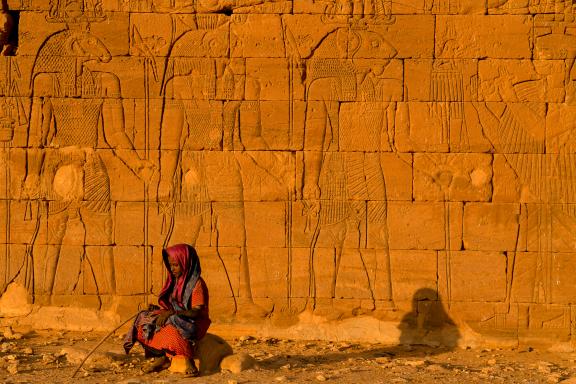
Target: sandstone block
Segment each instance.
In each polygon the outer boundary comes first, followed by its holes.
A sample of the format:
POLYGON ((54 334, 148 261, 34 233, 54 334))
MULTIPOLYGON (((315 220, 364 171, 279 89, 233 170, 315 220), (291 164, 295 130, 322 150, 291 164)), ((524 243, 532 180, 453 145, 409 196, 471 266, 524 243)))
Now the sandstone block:
POLYGON ((10 10, 14 10, 31 11, 31 10, 38 11, 45 11, 49 10, 49 0, 40 0, 32 2, 32 1, 9 0, 7 3, 10 10))
MULTIPOLYGON (((129 18, 127 13, 109 13, 104 16, 110 22, 106 23, 96 23, 92 26, 91 31, 99 40, 100 45, 98 48, 106 49, 110 55, 126 55, 128 52, 128 22, 129 18)), ((27 36, 19 45, 19 53, 26 55, 35 55, 44 39, 53 34, 62 30, 61 24, 55 23, 46 23, 45 13, 29 12, 23 12, 22 14, 19 31, 27 36)), ((56 56, 74 55, 75 52, 69 52, 61 51, 52 53, 56 56)))
POLYGON ((550 102, 554 103, 563 102, 565 95, 564 79, 566 70, 564 62, 559 60, 498 60, 490 59, 479 62, 478 76, 480 92, 484 101, 491 102, 497 102, 501 101, 513 103, 524 102, 550 102))
POLYGON ((292 268, 290 282, 290 287, 291 295, 295 298, 308 298, 310 286, 310 248, 294 247, 292 251, 292 268))
POLYGON ((514 251, 516 248, 519 219, 519 206, 516 204, 497 204, 467 203, 464 208, 464 246, 466 250, 507 251, 505 250, 514 251))
MULTIPOLYGON (((13 287, 14 291, 10 290, 6 292, 7 295, 6 300, 9 302, 22 299, 21 287, 25 287, 26 283, 24 272, 29 274, 33 272, 34 268, 29 247, 21 244, 4 244, 0 243, 0 250, 1 260, 5 263, 0 268, 3 277, 0 281, 0 287, 3 289, 10 289, 11 285, 7 285, 10 283, 16 284, 19 288, 13 287), (12 298, 10 294, 14 293, 17 297, 12 298)), ((22 305, 9 309, 5 309, 8 311, 28 311, 27 306, 22 305)))
POLYGON ((490 143, 486 138, 477 107, 475 103, 461 102, 412 102, 398 104, 395 123, 396 131, 396 146, 402 152, 486 152, 491 148, 490 143))
POLYGON ((499 338, 495 337, 500 329, 514 330, 518 328, 518 321, 523 316, 517 304, 513 304, 505 311, 500 310, 497 303, 477 302, 472 302, 454 301, 451 306, 450 311, 460 318, 465 320, 474 330, 482 330, 483 333, 492 340, 505 344, 514 345, 514 341, 504 337, 499 338))
POLYGON ((546 204, 530 203, 523 205, 521 227, 522 243, 527 251, 544 252, 572 252, 576 243, 576 239, 573 231, 576 224, 573 219, 571 212, 574 207, 574 204, 546 204))
POLYGON ((249 14, 244 17, 236 19, 231 25, 231 57, 238 57, 248 58, 261 57, 266 58, 279 57, 285 57, 285 46, 283 40, 283 30, 280 15, 262 14, 249 14))
POLYGON ((410 16, 406 15, 398 15, 390 26, 375 26, 374 31, 378 32, 394 47, 397 52, 396 58, 400 59, 413 58, 432 58, 434 42, 430 38, 434 33, 434 17, 427 15, 410 16))
MULTIPOLYGON (((408 301, 413 299, 415 294, 421 289, 425 289, 436 290, 437 286, 438 263, 436 251, 390 251, 392 274, 392 284, 395 301, 408 301)), ((427 299, 437 299, 435 297, 427 299)))
POLYGON ((20 17, 19 28, 20 33, 26 32, 27 38, 19 43, 18 51, 19 55, 26 55, 35 56, 43 42, 47 37, 63 29, 57 24, 52 24, 46 23, 45 14, 33 12, 23 12, 20 17))
POLYGON ((98 151, 106 165, 105 164, 110 182, 110 187, 108 188, 110 195, 110 199, 113 201, 144 201, 144 183, 119 159, 115 156, 111 150, 100 150, 98 151))
POLYGON ((469 15, 467 16, 438 16, 436 26, 436 44, 435 48, 436 56, 442 58, 476 58, 480 57, 503 58, 531 58, 531 49, 529 36, 532 25, 531 18, 523 16, 489 16, 469 15))
POLYGON ((571 254, 558 253, 555 257, 559 267, 562 268, 554 272, 546 269, 541 272, 537 272, 534 266, 538 263, 546 262, 549 255, 536 252, 518 252, 515 257, 515 269, 514 273, 511 296, 514 301, 519 302, 531 302, 545 299, 555 303, 562 304, 570 302, 574 296, 574 290, 569 285, 567 281, 569 273, 567 268, 571 268, 571 254), (552 284, 542 280, 551 272, 556 283, 552 284))
POLYGON ((284 247, 286 244, 286 214, 287 204, 284 202, 248 202, 245 204, 246 216, 246 224, 247 242, 248 246, 269 247, 284 247))
POLYGON ((117 245, 142 245, 144 240, 144 231, 141 225, 134 225, 137 223, 143 223, 144 215, 144 208, 142 203, 138 202, 117 202, 115 209, 115 227, 114 225, 115 234, 114 238, 117 245))
MULTIPOLYGON (((323 286, 330 287, 333 283, 335 278, 335 297, 346 299, 361 299, 370 300, 374 294, 376 300, 382 296, 382 289, 380 285, 384 286, 391 280, 386 274, 386 269, 385 262, 388 249, 371 249, 367 250, 345 249, 342 253, 341 260, 336 271, 336 259, 330 257, 328 252, 322 253, 318 252, 319 257, 324 256, 324 264, 318 264, 315 271, 318 276, 323 275, 326 280, 318 281, 318 286, 323 286)), ((326 296, 331 297, 328 291, 326 296)))
POLYGON ((0 166, 2 166, 2 170, 0 173, 0 186, 1 190, 0 195, 2 200, 12 199, 11 205, 17 204, 19 200, 25 200, 29 197, 24 193, 22 184, 26 173, 25 163, 26 159, 26 153, 24 149, 20 148, 4 148, 3 142, 0 142, 0 166))
POLYGON ((493 163, 493 195, 492 200, 496 203, 512 203, 519 200, 522 187, 512 167, 507 161, 505 156, 495 153, 493 163))
POLYGON ((290 88, 289 83, 289 65, 285 58, 250 58, 246 59, 246 72, 248 79, 255 82, 253 86, 257 91, 252 98, 257 100, 278 101, 284 101, 288 100, 290 96, 289 92, 290 88))
POLYGON ((571 31, 574 27, 573 16, 575 12, 573 8, 568 8, 572 5, 568 3, 565 4, 559 3, 557 9, 551 12, 549 10, 543 14, 538 14, 534 16, 534 58, 547 60, 558 59, 562 60, 572 58, 576 53, 574 46, 576 39, 571 31), (566 17, 561 17, 562 11, 566 12, 566 17))
MULTIPOLYGON (((305 14, 297 12, 299 4, 295 4, 295 14, 291 15, 283 15, 282 18, 286 26, 287 35, 293 37, 294 41, 290 43, 290 53, 295 54, 299 57, 306 58, 310 58, 314 50, 326 36, 342 26, 337 23, 322 23, 322 14, 315 13, 305 14)), ((328 54, 337 57, 338 52, 323 52, 324 55, 328 54)), ((317 5, 323 6, 321 3, 317 5)))
POLYGON ((472 0, 465 0, 456 2, 415 0, 407 0, 402 2, 392 3, 392 12, 395 14, 418 14, 422 13, 443 14, 484 14, 485 10, 485 3, 472 0))
MULTIPOLYGON (((122 247, 117 246, 114 250, 115 265, 115 269, 122 277, 116 279, 116 289, 118 294, 123 295, 131 295, 145 293, 145 288, 144 263, 146 248, 144 247, 130 247, 126 246, 122 247)), ((149 264, 152 260, 152 248, 148 247, 147 253, 149 258, 149 264)))
MULTIPOLYGON (((286 151, 287 150, 303 150, 305 117, 306 113, 306 102, 302 101, 303 96, 299 97, 294 89, 295 96, 295 100, 288 103, 284 101, 262 101, 260 104, 262 131, 262 137, 270 150, 286 151)), ((243 139, 243 143, 247 149, 251 149, 251 145, 243 139)))
POLYGON ((390 249, 441 249, 446 245, 444 208, 442 204, 436 203, 414 203, 390 202, 389 206, 388 221, 390 233, 390 249))
POLYGON ((443 200, 456 201, 489 201, 492 194, 492 156, 487 154, 416 154, 414 160, 415 171, 414 176, 414 192, 416 200, 426 200, 439 201, 443 200))
POLYGON ((250 258, 250 272, 252 293, 255 298, 268 298, 277 299, 287 297, 289 280, 288 251, 286 248, 269 248, 259 247, 257 248, 249 248, 248 251, 250 258))
POLYGON ((449 252, 451 291, 451 299, 457 301, 501 301, 505 299, 507 282, 506 277, 506 256, 502 253, 494 252, 462 251, 462 252, 449 252), (477 278, 477 276, 482 276, 482 278, 477 278))
POLYGON ((381 156, 382 171, 383 170, 386 188, 386 198, 388 201, 403 200, 412 200, 413 157, 411 154, 391 153, 383 153, 381 156))
POLYGON ((407 101, 442 102, 469 101, 473 101, 477 100, 478 67, 478 60, 474 59, 454 59, 415 59, 405 60, 405 85, 407 89, 407 101))
MULTIPOLYGON (((367 77, 358 82, 358 90, 357 101, 365 101, 364 103, 358 102, 355 105, 369 105, 374 102, 404 101, 404 68, 403 61, 398 59, 392 58, 393 50, 387 54, 391 57, 377 58, 354 58, 353 62, 355 69, 359 72, 367 74, 367 77)), ((386 52, 381 54, 386 57, 386 52)), ((371 110, 377 106, 375 104, 371 110)))
POLYGON ((285 202, 294 196, 295 171, 295 157, 291 152, 253 151, 247 151, 235 155, 239 168, 242 179, 243 194, 243 199, 246 203, 251 202, 276 202, 276 205, 263 205, 261 211, 267 211, 266 207, 276 206, 276 213, 280 202, 285 202))
MULTIPOLYGON (((553 272, 555 280, 555 282, 552 287, 551 297, 554 304, 568 304, 573 302, 576 296, 576 290, 570 282, 572 273, 575 267, 574 257, 574 253, 556 253, 554 257, 556 262, 557 268, 556 272, 553 272)), ((546 255, 542 255, 541 257, 546 257, 546 255)))
MULTIPOLYGON (((145 57, 151 54, 156 58, 169 56, 171 33, 171 23, 169 14, 156 12, 154 13, 132 13, 130 16, 130 55, 133 56, 145 57), (149 27, 154 24, 154 28, 149 27)), ((185 15, 179 15, 184 19, 189 20, 185 15)))
POLYGON ((563 152, 567 158, 570 165, 573 161, 573 154, 567 154, 561 149, 567 144, 571 142, 566 136, 573 128, 573 119, 576 115, 576 108, 569 104, 549 104, 546 119, 546 153, 557 154, 563 152))
MULTIPOLYGON (((319 4, 311 0, 305 0, 294 3, 294 14, 324 14, 326 11, 326 4, 319 4)), ((343 10, 342 12, 338 12, 343 15, 343 10)))
MULTIPOLYGON (((238 295, 238 284, 239 278, 238 274, 241 249, 233 247, 222 247, 217 250, 212 247, 204 247, 198 246, 196 248, 203 267, 203 277, 207 283, 208 288, 211 296, 225 298, 238 295)), ((217 304, 217 302, 213 302, 210 304, 217 304)))

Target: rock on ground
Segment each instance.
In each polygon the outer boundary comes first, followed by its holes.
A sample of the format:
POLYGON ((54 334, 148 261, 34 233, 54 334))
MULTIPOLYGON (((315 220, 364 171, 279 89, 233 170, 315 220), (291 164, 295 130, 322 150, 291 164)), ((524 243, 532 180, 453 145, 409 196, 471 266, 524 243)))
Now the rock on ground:
POLYGON ((232 355, 233 351, 231 346, 223 339, 218 336, 208 333, 198 343, 196 351, 196 358, 199 371, 203 375, 219 371, 221 361, 227 356, 232 355))
POLYGON ((233 373, 239 373, 248 369, 254 368, 257 362, 253 357, 248 354, 244 353, 240 353, 231 355, 224 358, 221 363, 221 370, 227 370, 233 373))

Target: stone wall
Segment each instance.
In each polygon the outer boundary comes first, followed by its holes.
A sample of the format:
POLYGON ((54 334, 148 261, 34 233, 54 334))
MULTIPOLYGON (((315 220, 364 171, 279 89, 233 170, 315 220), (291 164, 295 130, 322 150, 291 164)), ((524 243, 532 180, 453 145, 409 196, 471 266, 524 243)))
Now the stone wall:
POLYGON ((463 334, 512 343, 535 340, 559 343, 571 341, 576 295, 573 275, 576 271, 576 3, 562 0, 102 0, 9 0, 6 5, 16 27, 0 61, 0 288, 16 283, 26 288, 36 306, 93 308, 126 314, 154 298, 163 282, 161 247, 180 242, 196 245, 211 296, 211 315, 218 323, 248 323, 280 334, 289 328, 302 337, 364 338, 387 341, 456 343, 463 334))

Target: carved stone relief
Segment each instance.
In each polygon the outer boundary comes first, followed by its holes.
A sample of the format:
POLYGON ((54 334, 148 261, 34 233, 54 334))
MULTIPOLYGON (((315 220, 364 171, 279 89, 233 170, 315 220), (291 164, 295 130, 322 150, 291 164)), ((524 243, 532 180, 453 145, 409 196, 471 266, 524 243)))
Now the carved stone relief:
POLYGON ((410 0, 399 2, 384 0, 193 0, 48 0, 42 1, 10 0, 3 12, 13 16, 18 40, 1 39, 3 56, 0 62, 0 288, 16 282, 25 286, 35 304, 131 310, 154 299, 162 282, 161 248, 182 241, 197 247, 212 298, 214 319, 230 321, 256 320, 256 324, 295 325, 309 314, 332 322, 347 317, 368 316, 383 322, 408 322, 434 308, 445 309, 445 325, 466 324, 477 333, 521 341, 525 336, 559 341, 572 333, 571 318, 576 292, 570 283, 576 251, 575 139, 576 95, 576 27, 574 2, 562 0, 410 0))

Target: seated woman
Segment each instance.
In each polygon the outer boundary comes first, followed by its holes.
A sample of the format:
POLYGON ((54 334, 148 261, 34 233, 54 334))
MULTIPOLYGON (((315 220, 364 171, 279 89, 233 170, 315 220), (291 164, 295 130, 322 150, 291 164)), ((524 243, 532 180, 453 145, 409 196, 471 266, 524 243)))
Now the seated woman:
POLYGON ((158 371, 170 366, 171 370, 183 372, 197 376, 199 372, 194 363, 193 354, 195 345, 206 333, 211 322, 209 318, 208 303, 209 299, 207 287, 200 275, 201 271, 199 259, 194 248, 185 244, 180 244, 168 248, 162 251, 163 261, 168 271, 168 275, 158 299, 159 306, 151 306, 145 311, 140 312, 125 339, 124 346, 127 354, 137 340, 143 347, 147 357, 158 357, 155 362, 143 370, 147 372, 158 371))

